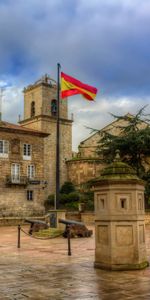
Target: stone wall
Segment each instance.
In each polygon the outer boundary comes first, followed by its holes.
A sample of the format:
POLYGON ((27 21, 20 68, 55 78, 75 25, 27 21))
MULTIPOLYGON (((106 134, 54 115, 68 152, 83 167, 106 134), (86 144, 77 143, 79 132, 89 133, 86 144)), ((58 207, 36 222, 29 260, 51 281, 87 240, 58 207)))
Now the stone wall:
POLYGON ((96 177, 100 176, 100 171, 102 170, 103 166, 100 162, 100 160, 98 159, 91 159, 87 158, 87 159, 78 158, 73 160, 67 161, 67 167, 68 181, 70 181, 75 185, 77 186, 86 182, 89 180, 93 179, 96 177))

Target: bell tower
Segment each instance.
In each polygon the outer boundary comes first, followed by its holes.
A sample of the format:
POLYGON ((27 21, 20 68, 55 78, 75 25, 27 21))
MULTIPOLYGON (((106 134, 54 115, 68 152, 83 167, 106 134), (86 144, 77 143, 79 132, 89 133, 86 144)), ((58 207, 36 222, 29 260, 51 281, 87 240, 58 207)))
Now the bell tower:
MULTIPOLYGON (((56 137, 57 115, 57 86, 56 81, 52 79, 47 75, 45 75, 39 80, 35 82, 35 83, 24 88, 24 120, 19 122, 21 126, 24 126, 32 129, 41 131, 50 134, 46 139, 45 137, 44 152, 44 164, 45 176, 44 180, 46 180, 48 184, 47 187, 47 195, 51 194, 55 194, 55 190, 56 188, 55 184, 56 164, 56 137)), ((67 175, 66 160, 71 159, 72 155, 72 120, 68 120, 68 106, 67 99, 60 100, 60 186, 67 180, 67 175)))
MULTIPOLYGON (((39 116, 43 116, 56 117, 57 113, 57 88, 56 81, 50 78, 50 77, 46 75, 41 78, 41 79, 37 81, 32 85, 27 86, 24 90, 24 120, 30 119, 39 116)), ((68 117, 68 110, 67 99, 62 100, 64 101, 60 101, 60 118, 67 119, 68 117)))

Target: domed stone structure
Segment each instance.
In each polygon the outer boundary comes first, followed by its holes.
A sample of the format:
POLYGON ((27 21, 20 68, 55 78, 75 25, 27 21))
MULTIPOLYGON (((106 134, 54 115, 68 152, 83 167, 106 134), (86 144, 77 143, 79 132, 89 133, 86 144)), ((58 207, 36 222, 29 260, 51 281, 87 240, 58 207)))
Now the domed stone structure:
POLYGON ((128 165, 120 161, 119 153, 117 153, 115 160, 112 164, 105 168, 100 177, 95 180, 93 185, 95 198, 95 209, 96 217, 95 221, 96 235, 95 264, 95 267, 113 270, 119 270, 138 269, 145 268, 148 264, 146 256, 145 234, 144 213, 144 182, 140 179, 138 177, 133 169, 128 165))

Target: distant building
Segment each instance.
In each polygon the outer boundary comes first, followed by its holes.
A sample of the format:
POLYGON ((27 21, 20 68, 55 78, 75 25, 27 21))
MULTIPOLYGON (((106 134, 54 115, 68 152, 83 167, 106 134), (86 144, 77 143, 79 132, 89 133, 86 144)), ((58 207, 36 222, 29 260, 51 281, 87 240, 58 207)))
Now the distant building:
MULTIPOLYGON (((104 132, 108 132, 113 134, 115 135, 119 135, 120 133, 120 129, 119 127, 127 125, 127 121, 117 119, 113 122, 109 124, 95 133, 91 135, 91 136, 80 143, 78 149, 78 153, 74 154, 74 156, 71 160, 67 161, 68 179, 68 180, 73 182, 76 186, 80 188, 83 184, 87 182, 87 181, 99 176, 102 170, 105 166, 105 165, 101 163, 100 157, 97 154, 97 147, 100 146, 100 142, 102 138, 104 132)), ((143 122, 142 121, 141 126, 142 128, 147 126, 147 123, 143 122)), ((128 114, 131 118, 132 118, 132 115, 128 114)))

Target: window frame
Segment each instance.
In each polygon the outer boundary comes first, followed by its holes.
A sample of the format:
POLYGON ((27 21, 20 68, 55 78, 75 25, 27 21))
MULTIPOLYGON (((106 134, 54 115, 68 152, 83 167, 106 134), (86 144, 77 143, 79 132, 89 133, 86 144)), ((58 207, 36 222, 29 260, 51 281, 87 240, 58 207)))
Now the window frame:
POLYGON ((20 164, 18 163, 12 163, 11 166, 11 179, 13 183, 20 183, 20 164))
POLYGON ((57 104, 57 100, 56 99, 52 99, 51 102, 51 115, 55 117, 57 116, 57 110, 58 112, 57 104))
POLYGON ((28 179, 32 179, 31 180, 35 178, 35 165, 33 164, 31 164, 27 166, 27 175, 28 179))
POLYGON ((7 140, 2 140, 1 138, 0 143, 0 157, 7 158, 8 158, 9 150, 9 141, 7 140), (2 149, 2 153, 1 151, 2 149))
POLYGON ((32 101, 31 104, 31 109, 30 116, 33 117, 35 116, 35 101, 32 101))
POLYGON ((32 190, 27 190, 26 193, 26 197, 27 201, 33 201, 34 199, 34 191, 32 190))
POLYGON ((25 143, 23 145, 23 159, 26 160, 31 160, 32 146, 31 144, 25 143))

